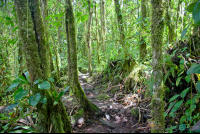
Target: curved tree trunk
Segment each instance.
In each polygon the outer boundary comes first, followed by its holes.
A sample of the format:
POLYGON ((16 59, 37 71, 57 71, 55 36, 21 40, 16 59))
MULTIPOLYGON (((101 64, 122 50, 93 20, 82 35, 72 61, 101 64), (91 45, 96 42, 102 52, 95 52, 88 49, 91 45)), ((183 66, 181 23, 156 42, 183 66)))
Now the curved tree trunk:
POLYGON ((153 71, 153 95, 151 103, 152 105, 152 119, 154 123, 154 124, 151 129, 151 132, 156 133, 164 133, 164 127, 165 129, 164 120, 164 103, 163 99, 164 95, 164 90, 162 86, 163 82, 162 64, 163 62, 162 49, 163 39, 164 23, 162 19, 163 17, 163 4, 162 0, 152 0, 152 14, 151 37, 151 41, 153 57, 153 67, 152 65, 153 71))
POLYGON ((70 90, 72 90, 74 94, 76 99, 83 108, 87 119, 88 117, 92 118, 94 116, 95 112, 99 112, 99 108, 95 105, 89 101, 80 85, 78 77, 77 64, 77 46, 76 37, 75 24, 75 20, 72 7, 72 3, 71 0, 66 0, 66 21, 67 42, 68 56, 68 75, 70 87, 70 90))
POLYGON ((50 70, 49 57, 47 53, 47 45, 44 28, 43 22, 39 5, 39 0, 30 0, 28 6, 27 0, 15 0, 15 6, 17 14, 17 17, 20 29, 20 33, 24 46, 26 53, 26 62, 30 77, 32 87, 31 88, 34 95, 39 91, 42 97, 47 97, 47 105, 40 102, 37 104, 38 122, 37 128, 38 132, 45 133, 60 133, 71 132, 71 124, 65 109, 60 99, 57 105, 53 105, 55 100, 53 97, 52 93, 57 91, 53 88, 44 90, 37 90, 37 86, 33 84, 37 79, 41 79, 46 80, 50 77, 50 70))

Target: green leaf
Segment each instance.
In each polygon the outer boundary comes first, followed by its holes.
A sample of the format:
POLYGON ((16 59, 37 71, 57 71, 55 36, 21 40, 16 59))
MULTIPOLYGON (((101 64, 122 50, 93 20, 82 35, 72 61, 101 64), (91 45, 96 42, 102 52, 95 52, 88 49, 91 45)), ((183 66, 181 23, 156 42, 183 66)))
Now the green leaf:
POLYGON ((194 104, 190 106, 191 111, 194 111, 196 109, 196 105, 194 104))
POLYGON ((48 81, 43 81, 43 82, 38 84, 38 88, 41 89, 50 89, 51 85, 48 81))
POLYGON ((10 87, 6 90, 6 92, 11 91, 15 88, 21 83, 19 82, 14 82, 16 83, 12 83, 10 87))
POLYGON ((184 131, 186 129, 186 125, 185 124, 181 124, 179 127, 179 130, 184 131))
POLYGON ((82 12, 77 12, 76 16, 77 14, 77 17, 80 17, 82 14, 82 12))
POLYGON ((15 97, 15 95, 23 90, 23 87, 20 87, 14 92, 13 97, 15 97))
POLYGON ((59 103, 56 101, 54 101, 53 105, 57 105, 59 103))
POLYGON ((166 117, 168 113, 164 112, 164 119, 166 117))
POLYGON ((12 20, 10 17, 6 16, 5 19, 9 21, 12 20))
POLYGON ((82 15, 81 18, 81 22, 84 23, 87 19, 88 21, 88 15, 82 15))
POLYGON ((191 114, 190 110, 191 112, 190 108, 189 108, 185 110, 185 114, 186 118, 189 117, 190 117, 190 112, 191 114))
POLYGON ((29 72, 28 71, 23 74, 25 75, 27 80, 28 80, 29 83, 31 83, 30 78, 29 72))
POLYGON ((174 95, 171 99, 170 97, 169 103, 174 100, 181 95, 174 95))
POLYGON ((196 85, 196 88, 200 94, 200 81, 198 81, 196 85))
POLYGON ((69 88, 69 86, 67 87, 61 92, 60 92, 58 100, 59 99, 60 99, 69 88))
POLYGON ((25 84, 23 83, 28 84, 28 82, 24 76, 22 75, 21 75, 17 78, 21 84, 25 84))
POLYGON ((14 100, 15 102, 21 99, 29 93, 29 90, 23 90, 25 89, 21 90, 19 93, 18 92, 14 98, 14 100))
POLYGON ((45 105, 47 101, 47 98, 46 97, 42 97, 40 102, 44 103, 45 105))
POLYGON ((185 106, 189 105, 193 104, 192 105, 196 103, 197 103, 197 102, 196 98, 192 98, 192 102, 190 98, 185 104, 185 106))
POLYGON ((187 32, 187 28, 186 28, 182 31, 181 36, 181 41, 183 39, 187 32))
POLYGON ((181 92, 181 97, 184 98, 188 92, 189 90, 189 88, 186 89, 181 92))
POLYGON ((186 120, 187 119, 185 115, 183 115, 180 119, 180 124, 183 124, 186 120))
POLYGON ((42 79, 37 79, 34 83, 34 85, 39 83, 43 81, 42 79))
POLYGON ((10 110, 14 108, 19 105, 19 102, 18 102, 16 103, 15 103, 7 107, 5 110, 6 111, 10 110))
POLYGON ((185 78, 186 82, 189 83, 191 79, 191 76, 189 75, 188 74, 185 78))
POLYGON ((194 7, 197 2, 193 2, 195 3, 192 3, 186 8, 188 12, 192 13, 194 7))
POLYGON ((193 18, 196 24, 200 25, 200 1, 198 1, 195 5, 193 9, 193 13, 192 11, 193 18))
POLYGON ((16 26, 18 27, 16 27, 11 31, 14 32, 20 27, 16 26))
POLYGON ((40 93, 39 93, 35 94, 35 95, 30 97, 29 100, 29 104, 33 106, 36 106, 40 100, 41 98, 41 97, 40 93))
POLYGON ((173 117, 172 118, 176 117, 176 114, 174 112, 170 112, 169 115, 169 117, 173 117))
POLYGON ((171 102, 167 109, 170 109, 174 106, 175 102, 171 102))
POLYGON ((54 79, 51 77, 49 77, 48 80, 52 82, 54 82, 54 79))
POLYGON ((187 75, 193 74, 191 73, 196 73, 200 74, 200 64, 199 64, 192 66, 189 70, 188 68, 187 75))
POLYGON ((172 109, 171 112, 173 113, 177 111, 183 102, 183 100, 181 100, 177 102, 176 103, 172 109))

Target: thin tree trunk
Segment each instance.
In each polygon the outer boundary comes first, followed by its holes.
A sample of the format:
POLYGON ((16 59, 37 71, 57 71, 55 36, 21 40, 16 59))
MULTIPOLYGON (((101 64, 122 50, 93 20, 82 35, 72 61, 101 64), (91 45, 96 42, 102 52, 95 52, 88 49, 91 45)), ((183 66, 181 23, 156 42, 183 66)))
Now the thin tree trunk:
POLYGON ((92 49, 91 44, 91 29, 92 15, 91 3, 90 0, 88 0, 88 6, 89 10, 88 8, 89 13, 88 28, 87 34, 87 38, 88 52, 88 68, 89 76, 92 76, 93 71, 92 70, 92 58, 91 53, 92 49))
MULTIPOLYGON (((146 41, 145 40, 146 36, 145 35, 141 35, 140 48, 140 59, 142 62, 145 57, 147 52, 146 47, 146 41)), ((141 4, 142 18, 143 21, 141 25, 143 26, 141 26, 143 31, 145 31, 142 33, 146 33, 145 19, 146 17, 146 0, 141 0, 141 4)))
POLYGON ((78 77, 77 64, 77 46, 76 37, 75 24, 75 20, 72 7, 72 3, 71 0, 66 0, 66 20, 69 20, 67 21, 66 22, 67 43, 67 47, 68 53, 67 51, 68 57, 68 75, 70 88, 73 92, 75 96, 76 99, 79 103, 83 107, 86 118, 93 118, 95 114, 95 112, 99 112, 99 108, 95 105, 89 101, 80 85, 78 77))
POLYGON ((163 63, 162 48, 163 41, 164 21, 162 20, 163 16, 163 4, 162 0, 152 0, 152 16, 151 35, 151 41, 153 57, 153 61, 152 65, 153 71, 153 95, 151 103, 152 109, 152 114, 153 124, 154 124, 151 129, 151 132, 154 133, 163 133, 165 132, 164 115, 164 103, 163 99, 164 95, 164 90, 162 86, 163 82, 162 63, 163 63))
POLYGON ((97 6, 95 1, 95 11, 96 25, 96 33, 97 47, 97 54, 98 64, 100 64, 100 60, 99 51, 99 37, 98 32, 99 34, 98 29, 98 21, 97 10, 97 6))
POLYGON ((105 28, 105 1, 104 0, 100 0, 100 12, 101 26, 101 45, 102 43, 101 47, 103 52, 105 53, 106 51, 105 36, 106 31, 105 28))
POLYGON ((166 9, 166 25, 168 26, 168 30, 169 42, 170 43, 174 42, 174 39, 176 38, 175 35, 176 37, 175 31, 175 27, 173 23, 171 21, 170 11, 171 7, 170 8, 171 2, 172 1, 168 0, 169 1, 165 4, 167 4, 166 9))

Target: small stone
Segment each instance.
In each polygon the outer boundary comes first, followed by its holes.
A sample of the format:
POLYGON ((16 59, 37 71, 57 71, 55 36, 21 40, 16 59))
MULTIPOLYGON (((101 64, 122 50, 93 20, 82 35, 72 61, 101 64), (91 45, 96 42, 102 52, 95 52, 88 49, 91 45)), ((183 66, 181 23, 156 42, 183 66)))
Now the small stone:
POLYGON ((107 114, 105 114, 107 120, 110 120, 110 116, 107 114))
POLYGON ((103 119, 99 119, 99 120, 102 124, 111 128, 112 129, 113 129, 117 126, 116 125, 110 122, 102 120, 103 119))

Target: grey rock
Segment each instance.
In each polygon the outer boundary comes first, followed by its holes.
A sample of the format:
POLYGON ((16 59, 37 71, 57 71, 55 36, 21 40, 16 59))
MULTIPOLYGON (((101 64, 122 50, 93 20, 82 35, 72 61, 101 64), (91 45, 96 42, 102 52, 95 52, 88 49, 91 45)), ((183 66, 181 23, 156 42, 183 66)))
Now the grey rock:
POLYGON ((117 126, 116 125, 110 122, 102 120, 103 119, 99 119, 99 123, 100 122, 104 125, 109 127, 113 129, 117 126))
POLYGON ((193 127, 192 125, 191 131, 195 131, 199 130, 200 132, 200 119, 193 127))

